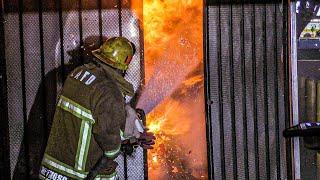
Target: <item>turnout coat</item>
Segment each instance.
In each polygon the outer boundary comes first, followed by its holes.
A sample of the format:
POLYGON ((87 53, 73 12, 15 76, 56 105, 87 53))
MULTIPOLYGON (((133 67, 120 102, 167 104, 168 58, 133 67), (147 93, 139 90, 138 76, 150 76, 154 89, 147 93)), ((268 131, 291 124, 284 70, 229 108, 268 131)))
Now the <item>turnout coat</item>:
POLYGON ((93 167, 101 156, 105 156, 113 162, 111 166, 107 167, 104 171, 100 172, 96 179, 117 179, 115 168, 118 165, 112 160, 117 157, 120 151, 121 143, 121 135, 125 129, 126 113, 124 95, 133 96, 133 86, 128 82, 115 70, 107 65, 100 63, 90 63, 79 67, 69 74, 60 94, 58 101, 51 131, 48 142, 42 162, 39 177, 42 179, 84 179, 88 173, 93 167))

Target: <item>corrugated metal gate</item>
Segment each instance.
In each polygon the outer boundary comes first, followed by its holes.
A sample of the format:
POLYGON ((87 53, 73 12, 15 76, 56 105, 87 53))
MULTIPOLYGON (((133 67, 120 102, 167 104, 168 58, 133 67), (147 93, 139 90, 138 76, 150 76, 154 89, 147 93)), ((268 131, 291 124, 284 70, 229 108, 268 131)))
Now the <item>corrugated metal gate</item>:
MULTIPOLYGON (((256 4, 227 3, 223 4, 213 3, 209 1, 206 7, 205 27, 206 53, 206 86, 208 121, 208 157, 211 179, 291 179, 291 167, 290 144, 286 144, 281 134, 282 130, 287 126, 290 118, 288 52, 287 4, 278 3, 256 4)), ((126 11, 128 1, 118 1, 59 0, 51 1, 16 0, 4 2, 6 6, 1 5, 0 24, 0 41, 5 43, 0 43, 0 76, 1 90, 0 153, 0 172, 5 179, 9 179, 10 169, 12 175, 16 175, 15 170, 17 164, 24 171, 31 169, 36 157, 31 157, 40 151, 48 134, 47 130, 50 126, 50 120, 53 113, 57 93, 65 76, 77 63, 78 57, 71 57, 71 51, 78 46, 84 46, 86 37, 96 34, 100 39, 104 36, 121 35, 127 36, 137 33, 131 39, 137 47, 137 52, 142 52, 140 30, 130 11, 126 11), (32 133, 37 136, 23 136, 32 133), (29 144, 21 144, 22 139, 29 144), (10 140, 10 145, 4 144, 10 140)), ((142 157, 143 153, 140 149, 135 159, 122 157, 118 158, 121 179, 142 179, 147 173, 143 167, 142 157)), ((80 59, 84 52, 80 52, 80 59)))
MULTIPOLYGON (((27 179, 26 175, 27 171, 36 176, 39 162, 45 146, 55 107, 57 93, 61 87, 66 75, 74 68, 83 62, 86 52, 82 48, 94 42, 101 42, 104 37, 123 36, 131 40, 135 45, 136 52, 132 64, 127 73, 126 78, 133 83, 135 90, 138 90, 142 77, 140 63, 143 44, 139 22, 130 9, 130 1, 124 1, 116 0, 112 1, 68 0, 44 1, 21 0, 17 1, 4 1, 4 17, 4 21, 1 21, 1 83, 6 83, 2 77, 7 79, 7 98, 0 101, 9 103, 0 107, 7 107, 9 118, 4 117, 7 113, 1 109, 5 121, 1 121, 1 127, 6 127, 0 138, 9 138, 11 144, 1 151, 1 155, 10 152, 11 177, 15 179, 27 179), (9 128, 9 137, 7 132, 9 128)), ((120 179, 143 179, 145 175, 143 150, 139 148, 133 157, 120 156, 117 160, 120 179)), ((2 85, 1 93, 5 94, 6 87, 2 85)), ((9 142, 6 139, 0 142, 9 142)), ((9 174, 7 170, 3 174, 9 174)))
POLYGON ((206 47, 207 65, 206 69, 207 79, 207 110, 211 125, 208 127, 210 147, 209 147, 212 179, 290 179, 291 173, 291 160, 289 146, 282 136, 282 131, 289 123, 289 83, 287 53, 287 5, 279 3, 247 3, 243 4, 239 3, 209 3, 207 8, 206 31, 206 47))

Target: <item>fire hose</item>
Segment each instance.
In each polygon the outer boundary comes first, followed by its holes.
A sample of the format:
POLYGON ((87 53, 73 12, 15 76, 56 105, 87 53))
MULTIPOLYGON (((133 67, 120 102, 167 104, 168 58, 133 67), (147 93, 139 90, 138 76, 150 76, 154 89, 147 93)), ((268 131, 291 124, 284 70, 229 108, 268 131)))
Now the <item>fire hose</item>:
POLYGON ((319 151, 320 149, 320 123, 318 122, 304 122, 303 123, 299 123, 299 124, 288 128, 284 130, 283 135, 285 138, 302 137, 303 137, 304 143, 306 148, 319 151))
POLYGON ((156 143, 154 142, 155 138, 154 134, 150 132, 147 132, 148 129, 145 129, 143 123, 144 122, 146 121, 146 118, 144 110, 140 109, 136 109, 137 117, 140 118, 135 120, 135 125, 136 129, 140 132, 140 137, 138 138, 133 137, 123 141, 122 144, 121 148, 122 152, 128 155, 132 155, 132 154, 136 148, 140 146, 144 149, 152 149, 152 147, 156 143))

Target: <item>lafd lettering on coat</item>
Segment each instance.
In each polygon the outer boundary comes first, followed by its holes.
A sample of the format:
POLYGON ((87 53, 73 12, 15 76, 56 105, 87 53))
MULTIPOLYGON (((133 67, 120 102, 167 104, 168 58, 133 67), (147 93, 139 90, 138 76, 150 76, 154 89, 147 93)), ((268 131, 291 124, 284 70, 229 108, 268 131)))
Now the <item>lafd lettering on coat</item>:
POLYGON ((73 72, 70 76, 71 77, 82 82, 86 85, 90 85, 91 84, 96 80, 96 76, 95 76, 88 71, 82 70, 81 70, 77 72, 73 72))

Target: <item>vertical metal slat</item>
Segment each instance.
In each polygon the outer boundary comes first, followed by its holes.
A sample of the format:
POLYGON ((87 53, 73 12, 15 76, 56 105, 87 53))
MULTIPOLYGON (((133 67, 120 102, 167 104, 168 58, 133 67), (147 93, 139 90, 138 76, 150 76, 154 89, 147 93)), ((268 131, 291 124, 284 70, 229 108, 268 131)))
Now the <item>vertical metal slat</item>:
POLYGON ((243 139, 244 159, 244 169, 245 179, 249 179, 249 171, 248 152, 248 140, 247 135, 248 137, 247 126, 247 106, 246 108, 247 100, 246 102, 247 97, 246 88, 246 82, 245 63, 245 50, 244 31, 245 26, 244 21, 244 5, 242 1, 241 6, 241 20, 240 24, 241 24, 240 31, 241 51, 241 71, 242 91, 242 97, 243 121, 243 139))
MULTIPOLYGON (((117 2, 118 12, 118 19, 119 35, 121 38, 122 34, 122 0, 118 0, 117 2)), ((128 178, 128 169, 127 156, 125 153, 123 156, 124 163, 123 161, 124 165, 124 179, 127 180, 128 178)))
MULTIPOLYGON (((144 54, 144 50, 143 52, 144 46, 144 30, 142 26, 141 28, 141 24, 143 24, 143 14, 140 18, 139 28, 139 32, 140 36, 139 35, 140 43, 140 62, 141 80, 141 86, 144 85, 145 85, 145 71, 144 54)), ((144 172, 144 180, 148 180, 149 179, 148 172, 148 154, 146 149, 143 149, 143 154, 144 172)), ((141 94, 142 87, 140 87, 140 88, 138 91, 139 95, 138 96, 142 95, 141 94)), ((143 0, 139 8, 143 9, 143 0)), ((144 126, 146 126, 146 118, 144 122, 144 126)))
POLYGON ((118 0, 117 6, 118 8, 118 20, 119 22, 118 21, 119 27, 119 36, 122 36, 122 0, 118 0))
POLYGON ((263 69, 264 89, 264 108, 265 106, 264 113, 265 133, 265 149, 266 163, 265 161, 266 167, 266 172, 267 176, 266 177, 268 180, 271 179, 270 174, 270 161, 269 135, 269 126, 268 99, 269 96, 268 91, 268 71, 267 73, 268 68, 267 51, 267 39, 266 30, 267 32, 266 25, 267 18, 266 15, 266 3, 263 8, 263 20, 262 24, 263 28, 263 48, 264 46, 263 55, 263 69))
POLYGON ((102 25, 102 0, 97 0, 98 9, 99 23, 99 45, 102 45, 103 41, 102 25))
POLYGON ((204 46, 202 47, 206 48, 204 50, 204 81, 205 89, 204 87, 205 95, 205 101, 206 121, 206 125, 207 153, 208 173, 208 178, 214 180, 215 178, 214 171, 214 167, 213 152, 214 154, 213 147, 212 136, 213 130, 212 132, 211 113, 211 108, 212 102, 210 92, 210 74, 209 47, 209 35, 208 37, 209 29, 208 21, 209 19, 208 10, 208 6, 205 5, 205 2, 204 4, 204 9, 203 24, 204 30, 203 28, 204 46))
MULTIPOLYGON (((288 128, 291 124, 290 125, 291 120, 291 116, 290 111, 291 113, 291 108, 290 95, 291 97, 290 84, 291 80, 290 75, 290 68, 289 55, 288 34, 288 23, 287 18, 288 20, 289 3, 286 1, 282 1, 283 13, 283 25, 282 32, 283 30, 282 37, 283 46, 284 52, 283 50, 283 55, 284 83, 284 96, 285 116, 285 127, 288 128)), ((287 176, 288 180, 292 179, 292 165, 291 144, 291 140, 287 140, 286 143, 286 152, 287 172, 287 176)))
POLYGON ((44 50, 43 25, 43 7, 42 0, 39 0, 38 3, 39 7, 38 11, 39 15, 39 29, 40 35, 39 33, 40 39, 40 48, 41 74, 41 81, 40 85, 41 85, 40 89, 42 98, 42 114, 43 118, 44 138, 47 139, 48 139, 48 125, 46 113, 47 113, 46 104, 46 98, 47 100, 46 93, 45 72, 45 63, 44 50))
POLYGON ((280 155, 280 140, 279 133, 280 135, 279 124, 279 105, 278 98, 279 100, 278 85, 278 70, 277 51, 278 53, 277 41, 278 37, 277 36, 277 4, 275 4, 274 7, 274 38, 275 42, 274 45, 274 49, 275 53, 274 54, 274 66, 275 64, 274 71, 274 96, 275 96, 274 100, 275 112, 274 117, 275 121, 275 125, 276 145, 276 164, 277 176, 277 180, 279 180, 281 179, 280 170, 280 160, 281 162, 280 155))
MULTIPOLYGON (((23 0, 19 0, 19 29, 20 47, 20 51, 21 65, 20 69, 21 69, 22 91, 22 96, 23 104, 22 102, 23 116, 23 130, 24 128, 23 137, 23 143, 25 155, 26 172, 29 172, 30 170, 29 156, 28 138, 27 119, 27 115, 26 96, 26 87, 25 68, 25 60, 24 43, 23 24, 23 10, 24 12, 23 0)), ((29 177, 25 177, 28 179, 29 179, 29 177)))
POLYGON ((0 57, 0 117, 2 117, 1 121, 0 122, 0 172, 1 176, 5 179, 10 179, 10 154, 9 133, 8 109, 7 78, 7 73, 5 53, 5 43, 4 22, 5 22, 4 15, 4 6, 3 1, 0 1, 0 43, 0 57))
POLYGON ((231 114, 231 124, 232 130, 231 128, 232 134, 232 147, 233 165, 233 177, 234 179, 238 179, 237 164, 237 152, 236 147, 237 142, 236 137, 236 129, 235 110, 235 100, 234 81, 234 64, 233 57, 234 59, 233 52, 233 34, 232 17, 233 19, 232 12, 232 3, 229 8, 230 8, 229 17, 229 27, 230 27, 229 31, 229 35, 231 36, 229 39, 229 50, 230 56, 229 55, 230 80, 230 94, 231 114))
POLYGON ((60 71, 61 75, 62 81, 63 83, 66 77, 65 73, 65 69, 64 50, 64 37, 63 22, 63 18, 62 14, 63 10, 62 5, 62 0, 57 0, 58 11, 59 17, 59 32, 60 48, 60 63, 61 69, 60 71))
POLYGON ((252 49, 253 47, 252 54, 252 68, 253 86, 253 96, 252 94, 253 100, 253 105, 254 129, 254 137, 255 155, 255 165, 256 179, 258 180, 260 176, 259 167, 259 156, 258 137, 258 128, 257 105, 257 87, 256 68, 256 54, 254 48, 256 44, 255 35, 255 6, 253 3, 252 10, 252 31, 251 29, 252 35, 252 49))
POLYGON ((208 35, 207 39, 208 49, 207 53, 208 57, 208 72, 207 70, 208 75, 207 77, 210 84, 207 85, 208 89, 208 93, 210 93, 210 99, 212 100, 210 103, 210 121, 211 125, 210 127, 212 130, 212 134, 210 134, 210 138, 212 139, 212 143, 210 147, 211 147, 213 152, 212 157, 213 162, 214 166, 213 173, 215 179, 221 179, 222 175, 221 155, 220 130, 220 118, 219 87, 218 61, 219 57, 218 54, 219 48, 219 44, 220 40, 218 36, 219 32, 219 15, 218 17, 219 10, 219 6, 209 6, 207 10, 208 10, 208 26, 207 30, 208 35))
POLYGON ((84 63, 83 54, 83 30, 82 15, 82 8, 83 10, 82 4, 82 0, 78 0, 78 10, 79 26, 79 47, 80 47, 79 51, 80 55, 81 63, 84 63))
POLYGON ((243 38, 244 42, 244 52, 245 62, 244 66, 245 70, 244 74, 246 82, 246 109, 247 113, 246 114, 246 127, 247 139, 248 145, 247 143, 248 153, 248 174, 251 179, 256 179, 255 162, 256 164, 255 157, 255 151, 254 120, 255 120, 254 113, 254 105, 253 96, 254 92, 253 83, 253 70, 252 66, 253 62, 253 56, 255 48, 253 46, 253 42, 252 42, 254 38, 252 37, 253 33, 252 31, 254 27, 252 21, 252 5, 244 4, 244 34, 243 38))
MULTIPOLYGON (((223 106, 223 102, 222 77, 222 60, 221 49, 222 51, 221 44, 222 40, 221 35, 221 4, 219 4, 218 13, 218 34, 217 32, 218 40, 218 47, 217 51, 218 57, 217 61, 218 67, 218 78, 219 84, 218 82, 219 92, 219 114, 220 134, 220 150, 221 154, 225 154, 223 153, 225 152, 224 135, 224 129, 223 106)), ((220 157, 221 163, 221 177, 223 180, 227 179, 226 178, 225 159, 223 155, 220 155, 222 156, 220 157)))

